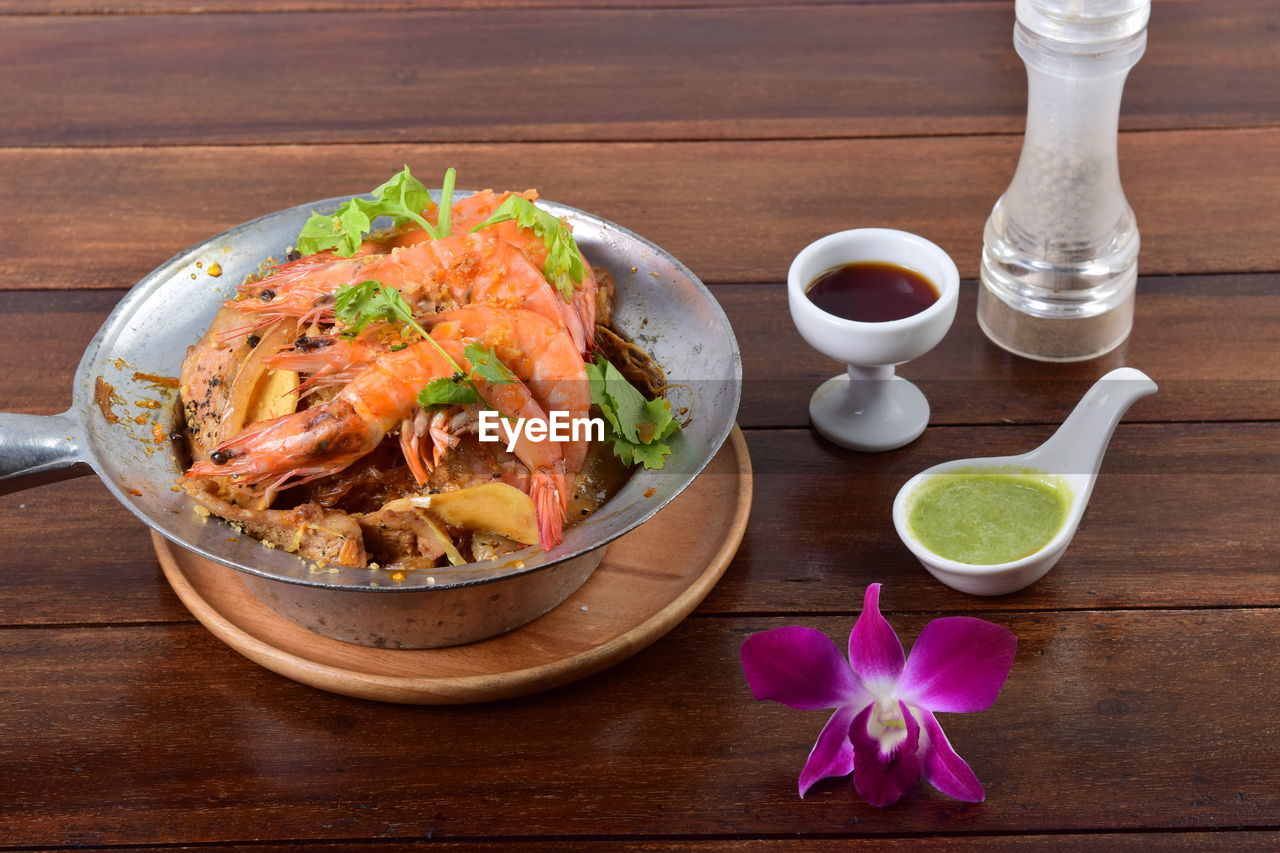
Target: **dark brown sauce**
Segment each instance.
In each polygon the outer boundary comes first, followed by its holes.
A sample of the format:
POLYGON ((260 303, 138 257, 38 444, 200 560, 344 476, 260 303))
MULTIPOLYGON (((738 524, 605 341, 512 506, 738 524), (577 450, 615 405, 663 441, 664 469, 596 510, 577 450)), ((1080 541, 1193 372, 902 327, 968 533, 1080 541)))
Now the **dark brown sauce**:
POLYGON ((912 316, 926 309, 940 298, 939 290, 934 283, 916 271, 895 264, 883 262, 856 262, 833 268, 816 278, 806 291, 810 300, 823 311, 845 319, 861 322, 887 322, 912 316))
POLYGON ((115 424, 120 422, 119 416, 114 412, 112 407, 119 399, 113 386, 98 375, 95 380, 94 402, 99 408, 104 418, 109 422, 115 424))

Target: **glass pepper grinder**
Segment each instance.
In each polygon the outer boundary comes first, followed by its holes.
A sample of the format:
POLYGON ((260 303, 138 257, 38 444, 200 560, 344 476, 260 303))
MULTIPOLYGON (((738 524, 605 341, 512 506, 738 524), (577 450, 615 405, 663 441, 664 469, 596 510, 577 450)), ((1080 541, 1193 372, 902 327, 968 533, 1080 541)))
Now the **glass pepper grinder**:
POLYGON ((1123 343, 1132 327, 1140 233, 1121 187, 1117 154, 1118 117, 1125 78, 1145 50, 1150 0, 1017 0, 1014 46, 1026 65, 1028 80, 1028 112, 1022 152, 1012 183, 995 205, 985 227, 978 305, 978 323, 993 342, 1016 355, 1043 361, 1076 361, 1098 357, 1123 343))

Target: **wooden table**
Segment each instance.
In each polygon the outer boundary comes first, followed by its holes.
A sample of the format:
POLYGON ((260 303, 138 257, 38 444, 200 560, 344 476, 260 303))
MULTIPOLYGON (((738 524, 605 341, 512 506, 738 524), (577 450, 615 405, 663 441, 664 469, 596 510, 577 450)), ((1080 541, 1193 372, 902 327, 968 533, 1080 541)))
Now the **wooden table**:
POLYGON ((691 619, 653 647, 602 675, 552 693, 478 707, 422 708, 382 705, 324 694, 268 673, 223 646, 191 619, 161 578, 144 529, 91 478, 0 498, 0 844, 19 849, 208 845, 237 850, 398 851, 427 838, 453 849, 759 850, 938 849, 1277 849, 1280 845, 1280 523, 1280 49, 1280 7, 1272 0, 1157 0, 1149 49, 1126 90, 1120 157, 1144 243, 1135 333, 1121 350, 1096 362, 1059 367, 1017 360, 986 342, 975 325, 973 282, 966 282, 956 325, 939 349, 903 370, 931 395, 934 425, 910 448, 873 457, 837 451, 806 428, 806 397, 836 367, 805 347, 792 329, 780 283, 792 255, 818 235, 859 224, 902 227, 934 238, 972 279, 985 215, 1013 172, 1025 95, 1008 2, 791 2, 761 0, 0 0, 0 409, 51 414, 65 407, 78 355, 126 287, 180 248, 245 219, 311 199, 366 190, 407 161, 425 177, 456 164, 463 186, 527 187, 622 223, 668 248, 709 282, 737 328, 748 378, 741 416, 757 469, 757 495, 746 540, 724 579, 691 619), (937 613, 975 613, 1010 627, 1020 640, 1012 676, 991 711, 943 719, 951 739, 987 786, 986 803, 960 804, 926 789, 887 811, 862 804, 846 779, 797 799, 794 780, 825 715, 752 702, 737 661, 743 637, 774 625, 809 624, 842 638, 872 581, 885 583, 883 607, 908 640, 937 613), (934 583, 899 543, 888 520, 891 497, 910 474, 948 457, 1024 451, 1048 435, 1093 378, 1122 363, 1143 368, 1162 384, 1119 428, 1083 527, 1061 566, 1027 591, 994 600, 965 596, 934 583))

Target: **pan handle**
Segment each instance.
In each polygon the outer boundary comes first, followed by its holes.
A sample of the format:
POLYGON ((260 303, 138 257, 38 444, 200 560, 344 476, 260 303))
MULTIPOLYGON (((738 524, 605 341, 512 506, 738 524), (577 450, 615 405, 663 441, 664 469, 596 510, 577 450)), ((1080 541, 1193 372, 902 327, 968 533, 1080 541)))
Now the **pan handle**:
POLYGON ((93 473, 83 456, 84 436, 79 419, 71 410, 58 415, 49 416, 9 413, 0 413, 0 496, 36 486, 93 473))

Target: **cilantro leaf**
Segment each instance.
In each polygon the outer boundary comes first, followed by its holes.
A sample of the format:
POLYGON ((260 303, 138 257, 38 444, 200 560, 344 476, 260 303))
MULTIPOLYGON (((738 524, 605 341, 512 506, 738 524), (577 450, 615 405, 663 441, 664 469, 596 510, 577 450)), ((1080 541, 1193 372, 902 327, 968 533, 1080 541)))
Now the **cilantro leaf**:
POLYGON ((479 402, 480 398, 474 386, 468 382, 463 374, 459 373, 449 377, 441 377, 433 380, 418 393, 417 401, 424 409, 436 405, 465 405, 479 402))
POLYGON ((615 455, 627 466, 641 464, 650 469, 660 469, 664 468, 666 457, 673 451, 666 443, 638 444, 629 442, 618 436, 612 435, 606 430, 606 439, 612 439, 615 455))
POLYGON ((510 370, 498 357, 492 348, 486 349, 476 344, 468 344, 464 350, 464 356, 471 365, 474 373, 484 379, 491 384, 509 384, 515 382, 516 378, 510 370))
POLYGON ((356 285, 342 285, 335 294, 335 317, 347 327, 343 333, 351 338, 357 335, 369 324, 375 322, 402 322, 413 328, 423 339, 427 340, 458 369, 457 365, 435 342, 427 332, 415 319, 412 310, 397 289, 387 287, 377 280, 367 280, 356 285))
POLYGON ((412 311, 399 292, 375 280, 367 280, 358 284, 340 286, 335 295, 335 317, 346 327, 345 332, 348 336, 356 336, 370 324, 376 322, 402 322, 410 325, 424 337, 428 337, 426 332, 414 319, 412 311))
POLYGON ((343 285, 335 292, 335 318, 344 325, 349 334, 357 334, 372 322, 389 319, 388 301, 384 295, 385 291, 380 282, 369 280, 356 284, 343 285))
POLYGON ((680 429, 679 423, 672 415, 669 401, 661 397, 648 401, 609 361, 598 355, 595 361, 585 365, 593 403, 599 407, 606 421, 606 440, 612 443, 615 455, 627 465, 642 464, 647 468, 660 469, 664 467, 666 457, 673 451, 665 442, 680 429))
POLYGON ((465 346, 464 354, 472 369, 470 376, 460 370, 450 377, 442 377, 431 381, 418 395, 418 401, 424 408, 436 405, 464 405, 482 402, 474 377, 479 376, 490 384, 508 384, 516 381, 514 374, 499 360, 492 348, 486 349, 475 344, 465 346))
MULTIPOLYGON (((407 164, 403 170, 373 190, 373 199, 355 197, 342 204, 334 214, 326 215, 313 212, 301 231, 296 242, 296 249, 306 255, 330 249, 340 256, 351 257, 358 251, 365 235, 371 230, 373 220, 381 216, 390 217, 394 227, 411 222, 418 224, 433 238, 437 236, 437 230, 421 215, 431 204, 429 191, 412 175, 407 164)), ((451 198, 455 172, 451 167, 446 174, 446 187, 451 198)), ((449 216, 442 213, 447 230, 449 216)))
POLYGON ((580 285, 585 274, 585 267, 578 247, 569 226, 557 217, 539 208, 533 202, 514 194, 508 196, 490 218, 471 228, 472 232, 491 225, 514 219, 519 227, 531 230, 544 242, 547 250, 547 257, 543 270, 545 278, 559 293, 566 302, 571 301, 576 285, 580 285))

